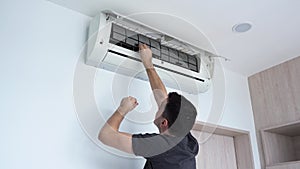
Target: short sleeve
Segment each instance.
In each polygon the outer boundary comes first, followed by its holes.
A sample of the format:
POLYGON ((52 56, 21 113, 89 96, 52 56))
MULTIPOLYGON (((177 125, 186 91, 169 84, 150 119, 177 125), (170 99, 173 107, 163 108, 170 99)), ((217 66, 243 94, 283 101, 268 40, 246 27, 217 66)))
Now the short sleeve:
POLYGON ((132 147, 134 154, 138 156, 142 156, 146 158, 148 158, 164 154, 166 152, 176 145, 177 144, 179 140, 169 137, 164 136, 157 134, 136 134, 132 135, 132 147))

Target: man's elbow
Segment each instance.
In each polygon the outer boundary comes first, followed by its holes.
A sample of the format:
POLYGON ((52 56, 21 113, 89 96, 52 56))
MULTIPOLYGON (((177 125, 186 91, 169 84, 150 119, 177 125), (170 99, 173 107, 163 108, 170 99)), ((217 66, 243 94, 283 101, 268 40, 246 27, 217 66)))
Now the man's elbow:
POLYGON ((107 134, 102 130, 104 129, 101 129, 98 135, 98 140, 102 142, 102 143, 107 145, 107 135, 106 137, 107 134))

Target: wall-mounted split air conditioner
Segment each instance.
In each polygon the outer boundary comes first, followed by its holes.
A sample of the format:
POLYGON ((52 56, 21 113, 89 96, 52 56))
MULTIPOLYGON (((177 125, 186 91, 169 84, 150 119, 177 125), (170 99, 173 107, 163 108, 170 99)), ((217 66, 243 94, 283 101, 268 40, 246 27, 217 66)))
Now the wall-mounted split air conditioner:
POLYGON ((211 75, 214 62, 213 59, 213 54, 189 44, 141 23, 110 12, 102 12, 91 21, 89 29, 89 36, 87 53, 86 64, 112 71, 125 75, 145 80, 147 80, 147 77, 142 65, 138 51, 138 44, 141 43, 148 45, 152 49, 154 65, 165 85, 172 88, 195 94, 207 91, 211 85, 211 75))

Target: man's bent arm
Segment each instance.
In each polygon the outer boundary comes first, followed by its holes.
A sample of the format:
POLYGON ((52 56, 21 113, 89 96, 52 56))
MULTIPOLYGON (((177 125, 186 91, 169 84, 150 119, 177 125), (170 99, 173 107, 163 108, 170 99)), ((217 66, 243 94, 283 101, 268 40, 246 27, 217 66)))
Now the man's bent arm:
POLYGON ((153 65, 152 60, 152 53, 148 46, 143 44, 142 44, 138 47, 140 47, 140 53, 143 64, 146 69, 146 70, 150 83, 154 96, 158 106, 160 106, 163 101, 168 97, 166 88, 156 71, 153 65))
POLYGON ((123 99, 120 106, 119 107, 114 113, 107 121, 102 128, 99 133, 98 138, 101 142, 107 145, 115 148, 125 152, 133 154, 132 145, 132 135, 128 133, 120 132, 119 133, 119 128, 121 123, 123 120, 125 115, 130 111, 135 108, 138 104, 135 98, 129 96, 129 97, 123 99))

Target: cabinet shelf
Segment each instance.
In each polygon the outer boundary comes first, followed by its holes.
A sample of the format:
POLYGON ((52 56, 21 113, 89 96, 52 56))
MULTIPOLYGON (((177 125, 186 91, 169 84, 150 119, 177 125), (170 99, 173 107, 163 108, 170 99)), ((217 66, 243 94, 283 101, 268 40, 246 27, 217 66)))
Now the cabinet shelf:
POLYGON ((261 130, 262 141, 265 157, 267 169, 279 169, 283 168, 294 169, 300 169, 300 121, 295 121, 297 122, 289 123, 285 124, 271 127, 261 130))
POLYGON ((279 163, 267 166, 267 168, 265 169, 299 169, 300 167, 300 160, 297 161, 287 162, 285 162, 279 163))

